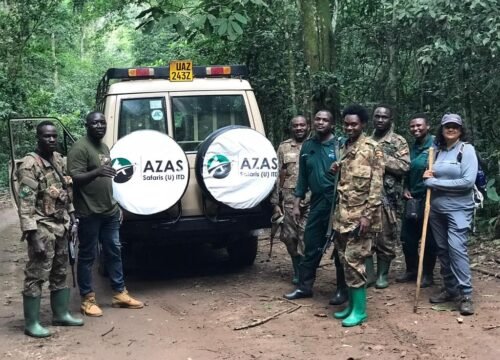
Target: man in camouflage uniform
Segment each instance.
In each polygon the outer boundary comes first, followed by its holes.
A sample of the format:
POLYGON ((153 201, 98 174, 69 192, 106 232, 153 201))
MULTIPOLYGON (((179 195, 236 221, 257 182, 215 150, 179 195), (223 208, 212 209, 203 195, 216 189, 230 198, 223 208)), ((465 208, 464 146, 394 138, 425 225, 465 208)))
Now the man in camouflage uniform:
POLYGON ((38 145, 36 151, 27 155, 22 161, 17 172, 20 187, 19 194, 19 214, 21 229, 23 233, 22 239, 26 239, 28 244, 28 261, 26 265, 23 295, 23 303, 25 323, 25 334, 35 337, 46 337, 51 335, 48 329, 41 326, 39 320, 41 293, 43 283, 49 280, 50 297, 53 316, 52 325, 69 326, 78 326, 83 325, 83 321, 72 317, 68 311, 70 291, 66 284, 66 279, 68 263, 68 238, 70 226, 70 222, 75 222, 74 211, 69 195, 70 178, 63 175, 66 171, 66 166, 61 155, 55 151, 57 143, 57 131, 53 123, 49 121, 43 121, 37 127, 37 133, 38 145))
MULTIPOLYGON (((383 195, 382 201, 383 205, 382 218, 383 230, 382 235, 375 241, 372 252, 377 254, 377 278, 375 284, 375 288, 382 289, 388 287, 388 274, 391 262, 395 257, 395 252, 396 242, 399 237, 398 232, 398 215, 403 189, 403 180, 405 175, 409 170, 410 165, 409 148, 407 142, 404 138, 393 131, 393 112, 391 108, 386 105, 380 105, 375 108, 373 115, 373 121, 374 131, 372 135, 372 139, 379 143, 384 153, 384 161, 385 165, 383 195)), ((367 271, 369 275, 369 285, 373 285, 374 277, 373 257, 367 259, 367 271)))
POLYGON ((344 131, 348 139, 341 149, 340 161, 336 162, 332 168, 334 172, 340 171, 339 183, 337 188, 338 200, 333 220, 333 228, 335 232, 335 246, 338 250, 344 268, 347 285, 349 289, 349 304, 344 310, 334 313, 334 318, 343 319, 342 325, 347 327, 359 325, 366 320, 366 286, 367 278, 365 268, 365 260, 371 253, 372 242, 377 238, 381 230, 381 195, 383 184, 384 160, 383 153, 377 142, 366 136, 363 132, 365 126, 370 116, 362 106, 355 104, 349 106, 343 111, 344 131))
POLYGON ((283 222, 281 226, 280 239, 286 246, 288 252, 291 258, 294 272, 292 283, 298 285, 298 269, 304 250, 303 236, 309 210, 309 196, 300 202, 301 216, 298 223, 295 223, 292 212, 295 198, 294 193, 298 173, 299 155, 302 144, 309 134, 309 126, 304 116, 295 116, 290 122, 290 130, 292 138, 286 140, 281 143, 278 148, 278 159, 280 172, 278 180, 271 197, 271 204, 274 206, 273 217, 277 217, 284 215, 283 222))

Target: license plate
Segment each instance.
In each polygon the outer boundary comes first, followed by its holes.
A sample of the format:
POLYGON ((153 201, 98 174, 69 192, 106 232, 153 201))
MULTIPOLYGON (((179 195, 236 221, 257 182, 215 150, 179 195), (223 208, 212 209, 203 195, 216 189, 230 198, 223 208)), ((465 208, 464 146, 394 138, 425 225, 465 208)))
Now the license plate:
POLYGON ((185 81, 193 81, 193 66, 191 60, 185 60, 183 61, 171 61, 169 70, 170 76, 170 81, 176 81, 174 82, 185 81))

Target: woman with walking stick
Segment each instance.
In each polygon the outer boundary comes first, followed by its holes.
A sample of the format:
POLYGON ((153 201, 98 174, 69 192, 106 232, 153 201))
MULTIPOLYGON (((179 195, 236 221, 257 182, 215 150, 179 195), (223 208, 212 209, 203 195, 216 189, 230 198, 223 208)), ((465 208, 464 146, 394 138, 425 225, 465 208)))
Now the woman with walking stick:
POLYGON ((463 122, 460 116, 456 114, 445 114, 442 119, 440 128, 436 140, 437 152, 433 169, 424 172, 425 185, 432 189, 431 208, 429 223, 438 249, 438 257, 440 261, 444 287, 440 293, 430 297, 430 303, 441 303, 455 301, 459 303, 459 310, 462 315, 473 315, 471 272, 467 248, 468 232, 471 225, 474 206, 473 197, 473 189, 478 169, 478 163, 474 147, 465 142, 466 132, 463 122))

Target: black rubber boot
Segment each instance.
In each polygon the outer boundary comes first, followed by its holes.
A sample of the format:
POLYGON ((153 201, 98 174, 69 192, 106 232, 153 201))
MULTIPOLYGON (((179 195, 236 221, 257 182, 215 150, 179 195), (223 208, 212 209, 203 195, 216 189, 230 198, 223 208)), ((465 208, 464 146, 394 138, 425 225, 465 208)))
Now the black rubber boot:
POLYGON ((423 274, 421 284, 421 288, 431 287, 434 283, 433 278, 433 273, 436 261, 436 257, 435 255, 431 255, 425 254, 423 264, 423 274))
POLYGON ((297 255, 297 256, 291 256, 293 269, 294 274, 292 280, 292 284, 297 285, 299 284, 299 270, 300 266, 299 266, 302 259, 302 256, 301 255, 297 255))
POLYGON ((338 252, 334 250, 334 254, 336 270, 337 286, 335 291, 329 301, 329 305, 340 305, 344 303, 348 300, 348 288, 345 279, 345 274, 344 269, 342 265, 338 256, 338 252))
POLYGON ((417 259, 413 257, 411 257, 405 256, 406 270, 406 271, 397 277, 396 277, 395 281, 399 283, 412 282, 416 281, 417 275, 417 259))
POLYGON ((375 286, 375 288, 380 289, 384 289, 388 287, 389 285, 388 280, 388 276, 390 265, 390 263, 392 262, 384 260, 379 257, 377 259, 377 278, 375 286))

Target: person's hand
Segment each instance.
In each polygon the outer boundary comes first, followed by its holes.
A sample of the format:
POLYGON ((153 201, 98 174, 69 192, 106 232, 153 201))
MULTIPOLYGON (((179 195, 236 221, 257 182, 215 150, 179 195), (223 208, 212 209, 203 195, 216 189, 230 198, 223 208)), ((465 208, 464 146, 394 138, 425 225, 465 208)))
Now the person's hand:
POLYGON ((32 248, 35 254, 35 256, 40 257, 44 257, 46 252, 45 245, 43 241, 44 240, 39 237, 35 236, 36 235, 36 231, 28 231, 26 234, 26 239, 28 243, 32 248))
POLYGON ((411 199, 413 198, 410 191, 408 189, 404 189, 403 194, 403 198, 407 200, 411 199))
POLYGON ((281 209, 278 205, 274 205, 273 210, 273 215, 278 214, 279 214, 279 216, 283 215, 283 213, 281 209))
POLYGON ((295 223, 295 224, 299 224, 299 223, 301 216, 301 212, 299 206, 296 206, 295 203, 292 212, 293 219, 295 223))
POLYGON ((340 169, 340 165, 339 162, 333 162, 329 170, 331 173, 335 175, 340 169))
POLYGON ((426 179, 434 177, 434 174, 432 170, 426 170, 423 175, 423 178, 426 179))
POLYGON ((112 167, 108 165, 103 165, 96 169, 96 173, 98 177, 108 177, 112 178, 116 176, 116 170, 112 167))
POLYGON ((359 232, 360 236, 365 235, 368 231, 370 227, 370 221, 369 219, 365 217, 361 217, 360 220, 359 225, 360 229, 359 232))

